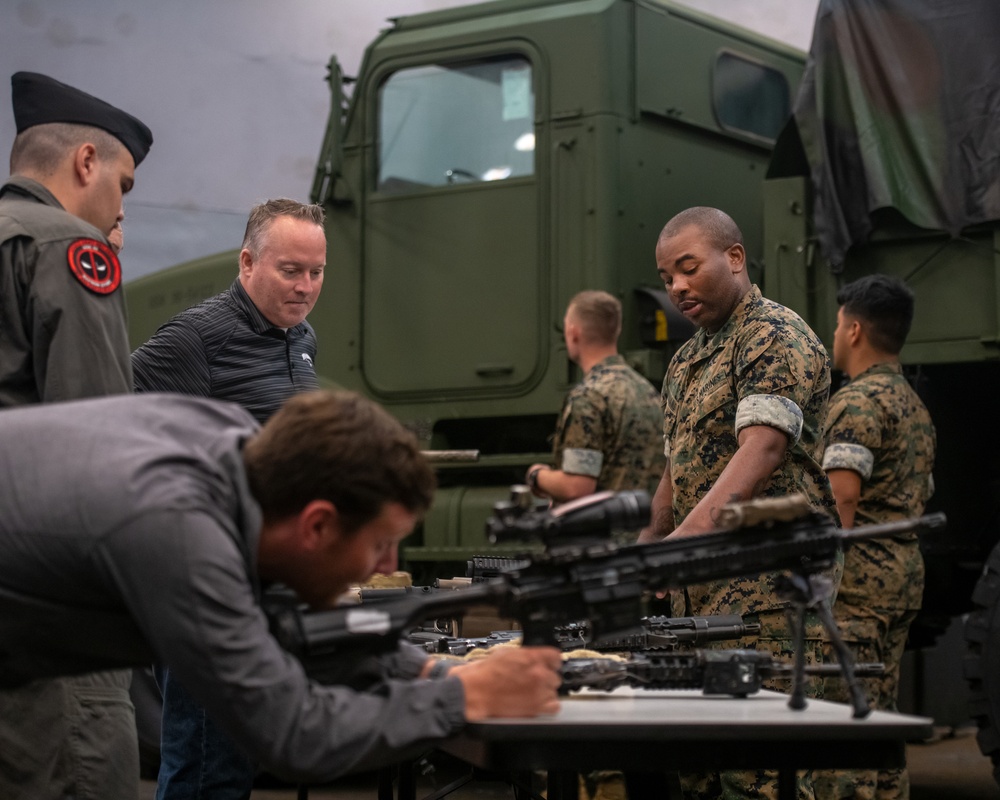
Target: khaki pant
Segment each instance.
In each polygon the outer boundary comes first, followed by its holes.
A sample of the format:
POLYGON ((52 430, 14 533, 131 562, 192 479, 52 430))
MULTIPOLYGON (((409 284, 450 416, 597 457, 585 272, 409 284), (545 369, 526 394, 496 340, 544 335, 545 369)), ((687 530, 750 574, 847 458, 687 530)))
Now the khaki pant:
POLYGON ((13 690, 0 691, 0 798, 8 800, 137 800, 139 788, 139 758, 133 706, 129 697, 130 670, 90 674, 69 678, 39 680, 13 690))

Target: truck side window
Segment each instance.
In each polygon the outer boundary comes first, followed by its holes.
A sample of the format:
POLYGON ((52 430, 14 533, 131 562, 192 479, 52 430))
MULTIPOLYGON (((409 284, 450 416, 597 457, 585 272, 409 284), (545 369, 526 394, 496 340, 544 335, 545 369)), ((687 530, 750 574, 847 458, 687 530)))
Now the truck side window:
POLYGON ((724 128, 762 138, 774 143, 790 114, 790 91, 786 77, 777 70, 728 52, 722 52, 716 62, 712 78, 713 105, 719 124, 724 128))
POLYGON ((534 96, 531 64, 522 56, 507 56, 466 62, 431 65, 402 69, 389 76, 380 86, 378 102, 378 152, 377 189, 384 193, 403 193, 453 184, 505 180, 534 174, 534 96))

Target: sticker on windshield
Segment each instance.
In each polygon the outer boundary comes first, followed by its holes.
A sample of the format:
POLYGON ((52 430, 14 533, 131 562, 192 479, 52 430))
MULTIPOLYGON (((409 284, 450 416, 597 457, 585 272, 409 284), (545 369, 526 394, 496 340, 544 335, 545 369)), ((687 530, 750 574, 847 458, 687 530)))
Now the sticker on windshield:
POLYGON ((530 118, 532 113, 532 105, 531 72, 530 68, 519 68, 517 69, 503 69, 501 75, 502 107, 502 117, 504 121, 530 118))

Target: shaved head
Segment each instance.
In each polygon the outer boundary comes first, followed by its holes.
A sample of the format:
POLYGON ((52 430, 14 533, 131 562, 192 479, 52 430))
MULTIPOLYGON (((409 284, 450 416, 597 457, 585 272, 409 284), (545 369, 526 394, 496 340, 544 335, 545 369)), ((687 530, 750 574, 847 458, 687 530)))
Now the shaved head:
POLYGON ((738 226, 730 216, 721 210, 710 207, 693 207, 680 212, 668 221, 660 234, 658 241, 672 238, 685 228, 691 226, 697 227, 705 236, 713 247, 720 251, 725 251, 735 244, 743 245, 743 236, 738 226))

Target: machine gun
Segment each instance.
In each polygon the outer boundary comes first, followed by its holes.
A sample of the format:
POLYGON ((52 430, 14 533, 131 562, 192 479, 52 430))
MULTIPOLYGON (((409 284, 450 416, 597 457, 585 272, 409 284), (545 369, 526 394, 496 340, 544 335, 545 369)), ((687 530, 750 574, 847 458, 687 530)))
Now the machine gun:
POLYGON ((407 638, 411 643, 423 648, 427 653, 456 656, 466 656, 471 650, 488 649, 498 645, 521 641, 522 633, 516 630, 494 631, 485 636, 477 637, 458 637, 441 634, 423 629, 417 629, 409 634, 407 638))
POLYGON ((850 653, 839 637, 828 603, 831 587, 822 572, 835 564, 839 552, 848 541, 939 529, 946 522, 943 514, 857 528, 844 532, 828 517, 812 510, 803 498, 780 498, 724 507, 717 516, 718 531, 648 544, 616 546, 613 533, 638 530, 649 523, 650 501, 646 492, 599 493, 552 509, 537 508, 527 487, 515 486, 510 501, 497 503, 486 527, 490 541, 542 540, 545 550, 525 557, 526 565, 502 572, 496 579, 449 592, 308 614, 286 607, 271 615, 272 632, 283 646, 306 663, 325 660, 348 651, 377 652, 394 648, 405 632, 424 619, 457 614, 472 605, 490 604, 504 617, 518 620, 525 645, 558 645, 555 632, 559 625, 587 619, 594 642, 638 632, 646 592, 714 580, 788 569, 778 588, 795 612, 796 659, 791 707, 805 707, 803 640, 806 608, 816 609, 837 652, 850 690, 856 716, 866 716, 869 707, 852 673, 850 653))
MULTIPOLYGON (((758 623, 746 623, 737 615, 712 615, 714 616, 680 617, 652 616, 640 619, 641 632, 621 638, 595 642, 591 640, 589 622, 576 622, 556 627, 555 632, 557 644, 564 651, 585 648, 601 652, 630 652, 672 650, 684 645, 693 646, 713 642, 737 639, 760 632, 758 623)), ((409 632, 407 639, 430 653, 462 656, 474 649, 486 649, 501 644, 521 641, 522 632, 515 630, 494 631, 483 637, 457 637, 421 627, 409 632)))
POLYGON ((744 636, 757 634, 760 628, 759 624, 745 621, 738 615, 711 615, 707 616, 679 617, 653 616, 639 619, 640 632, 619 638, 605 638, 597 641, 592 637, 589 623, 572 623, 556 628, 557 639, 563 650, 583 648, 604 652, 632 652, 676 649, 681 646, 697 646, 712 642, 739 639, 744 636))
MULTIPOLYGON (((742 697, 758 692, 766 678, 794 674, 795 666, 777 660, 768 653, 751 650, 697 650, 689 652, 635 654, 624 660, 605 658, 572 658, 564 660, 562 670, 563 683, 561 691, 565 693, 585 688, 609 690, 622 686, 647 689, 701 689, 705 695, 727 695, 742 697)), ((880 675, 884 673, 884 664, 854 664, 855 676, 880 675)), ((806 674, 831 675, 841 672, 839 665, 821 664, 803 667, 806 674)))

